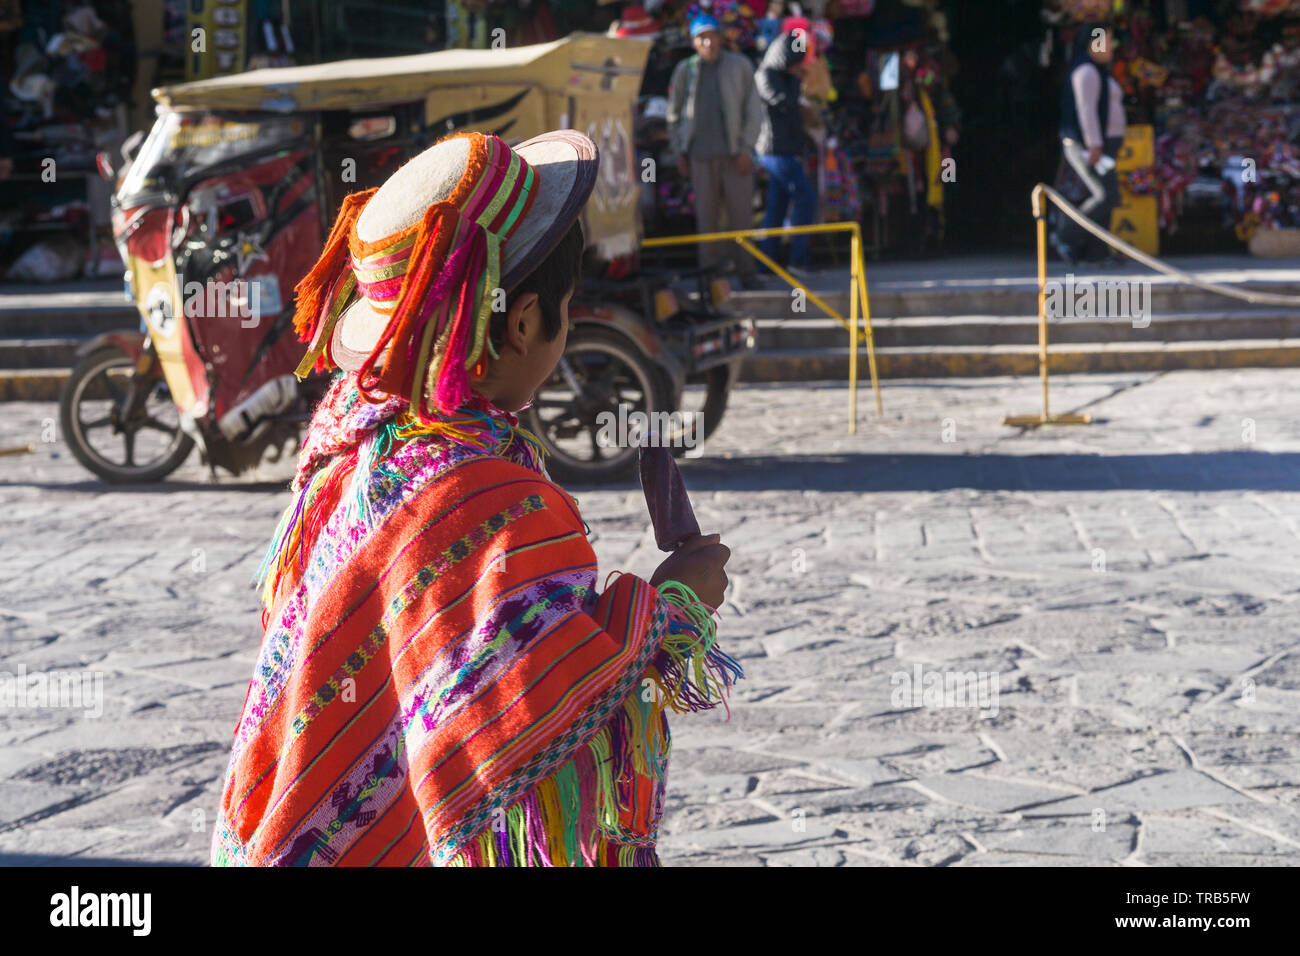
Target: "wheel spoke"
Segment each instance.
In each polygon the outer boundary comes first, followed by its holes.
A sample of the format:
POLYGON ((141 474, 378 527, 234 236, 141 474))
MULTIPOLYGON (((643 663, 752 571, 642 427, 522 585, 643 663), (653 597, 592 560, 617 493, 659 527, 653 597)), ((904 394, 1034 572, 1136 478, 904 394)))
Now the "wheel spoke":
POLYGON ((150 416, 146 416, 140 423, 140 427, 149 428, 171 436, 177 429, 150 416))
POLYGON ((134 455, 135 431, 125 431, 123 437, 126 457, 124 464, 133 467, 135 466, 134 455))
POLYGON ((112 369, 104 371, 102 377, 114 405, 120 405, 124 397, 114 380, 112 369))
POLYGON ((596 429, 588 427, 587 432, 589 436, 593 455, 593 460, 597 462, 602 461, 605 457, 598 439, 598 433, 596 429))
POLYGON ((581 381, 578 377, 567 357, 562 355, 555 374, 555 381, 557 385, 565 385, 577 392, 581 392, 581 381))
POLYGON ((606 363, 604 369, 593 384, 600 386, 607 386, 612 385, 613 381, 619 370, 615 362, 611 360, 606 363))
POLYGON ((111 424, 111 416, 107 416, 89 421, 85 421, 81 422, 81 429, 85 430, 102 427, 111 424))

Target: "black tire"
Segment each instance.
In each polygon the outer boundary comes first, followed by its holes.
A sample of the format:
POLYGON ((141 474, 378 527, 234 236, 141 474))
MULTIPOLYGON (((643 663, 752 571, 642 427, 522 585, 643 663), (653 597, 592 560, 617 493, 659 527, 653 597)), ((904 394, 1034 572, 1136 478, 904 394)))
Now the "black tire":
POLYGON ((181 429, 175 406, 163 380, 150 380, 139 384, 148 390, 130 411, 124 408, 135 360, 117 346, 105 346, 87 354, 73 370, 60 395, 60 429, 74 457, 91 472, 111 483, 156 482, 170 474, 184 462, 194 447, 193 439, 181 429), (112 436, 121 436, 122 461, 117 461, 92 442, 90 433, 102 430, 112 436), (135 463, 135 439, 142 432, 159 435, 157 452, 141 463, 135 463), (91 402, 100 403, 105 413, 88 419, 84 413, 91 402))
MULTIPOLYGON (((732 383, 730 366, 720 364, 705 372, 705 394, 701 409, 692 409, 701 416, 700 433, 695 440, 702 444, 712 436, 718 427, 725 413, 732 383)), ((673 456, 681 459, 689 449, 684 441, 671 444, 673 456)), ((682 408, 685 400, 680 395, 675 403, 678 408, 682 408)))
POLYGON ((538 392, 536 402, 521 414, 521 423, 535 434, 547 452, 547 471, 559 483, 598 484, 626 479, 637 473, 637 447, 618 443, 602 445, 598 436, 603 426, 596 416, 609 411, 617 422, 619 403, 628 405, 628 411, 642 411, 649 415, 670 410, 670 392, 666 389, 659 369, 645 358, 635 344, 621 334, 605 329, 579 326, 569 333, 562 363, 538 392), (568 381, 563 366, 567 363, 582 389, 582 396, 577 395, 568 381))

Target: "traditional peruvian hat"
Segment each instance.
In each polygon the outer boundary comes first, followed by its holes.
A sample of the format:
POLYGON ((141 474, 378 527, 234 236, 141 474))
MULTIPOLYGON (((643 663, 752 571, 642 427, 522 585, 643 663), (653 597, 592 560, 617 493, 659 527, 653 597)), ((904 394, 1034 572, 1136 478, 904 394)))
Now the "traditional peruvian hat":
POLYGON ((487 334, 497 288, 509 293, 549 255, 577 219, 594 186, 599 159, 595 143, 574 129, 542 134, 512 149, 498 136, 464 132, 445 138, 406 163, 382 187, 352 194, 345 199, 319 261, 297 287, 296 330, 311 345, 298 370, 300 378, 318 364, 358 372, 358 391, 373 402, 395 395, 409 400, 412 412, 424 420, 434 408, 453 413, 470 399, 469 372, 487 352, 497 357, 487 334))

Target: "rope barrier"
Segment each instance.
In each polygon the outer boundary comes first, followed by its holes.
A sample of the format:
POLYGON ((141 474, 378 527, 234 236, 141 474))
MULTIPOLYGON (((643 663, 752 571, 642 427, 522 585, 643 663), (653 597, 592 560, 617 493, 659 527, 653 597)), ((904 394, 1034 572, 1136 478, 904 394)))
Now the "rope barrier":
POLYGON ((1255 304, 1271 304, 1300 306, 1300 296, 1238 289, 1207 281, 1177 269, 1141 251, 1091 220, 1051 187, 1041 183, 1031 192, 1031 204, 1037 233, 1039 346, 1039 359, 1043 406, 1042 414, 1006 416, 1002 424, 1015 427, 1030 427, 1047 424, 1089 424, 1092 416, 1084 414, 1051 415, 1049 406, 1047 321, 1046 310, 1046 198, 1087 232, 1147 267, 1201 289, 1255 304))
POLYGON ((1270 304, 1300 306, 1300 295, 1289 295, 1238 289, 1201 279, 1167 264, 1139 250, 1089 219, 1050 186, 1039 184, 1035 190, 1042 190, 1054 204, 1075 222, 1093 235, 1146 266, 1204 290, 1238 299, 1254 304, 1270 304))

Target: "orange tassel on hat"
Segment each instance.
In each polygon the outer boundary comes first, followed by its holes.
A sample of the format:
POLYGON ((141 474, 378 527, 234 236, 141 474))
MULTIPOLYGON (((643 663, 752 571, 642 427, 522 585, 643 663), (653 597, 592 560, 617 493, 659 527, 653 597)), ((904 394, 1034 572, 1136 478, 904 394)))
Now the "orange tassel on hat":
POLYGON ((325 302, 326 294, 335 284, 344 269, 350 268, 348 241, 357 217, 371 197, 379 190, 375 188, 351 194, 344 198, 338 215, 317 262, 295 287, 297 298, 294 317, 294 327, 300 341, 316 340, 323 309, 330 304, 325 302))
MULTIPOLYGON (((412 255, 393 309, 394 320, 389 322, 375 344, 371 353, 358 371, 358 391, 369 401, 380 401, 389 394, 398 394, 409 398, 412 381, 412 371, 407 348, 400 347, 410 342, 430 284, 434 281, 445 261, 445 255, 453 240, 460 213, 450 203, 442 202, 431 205, 415 228, 416 237, 412 255), (385 348, 389 350, 377 373, 374 368, 385 348), (399 347, 389 348, 394 341, 399 347)), ((391 236, 371 245, 391 242, 391 236)), ((418 354, 414 362, 421 364, 418 354)))

